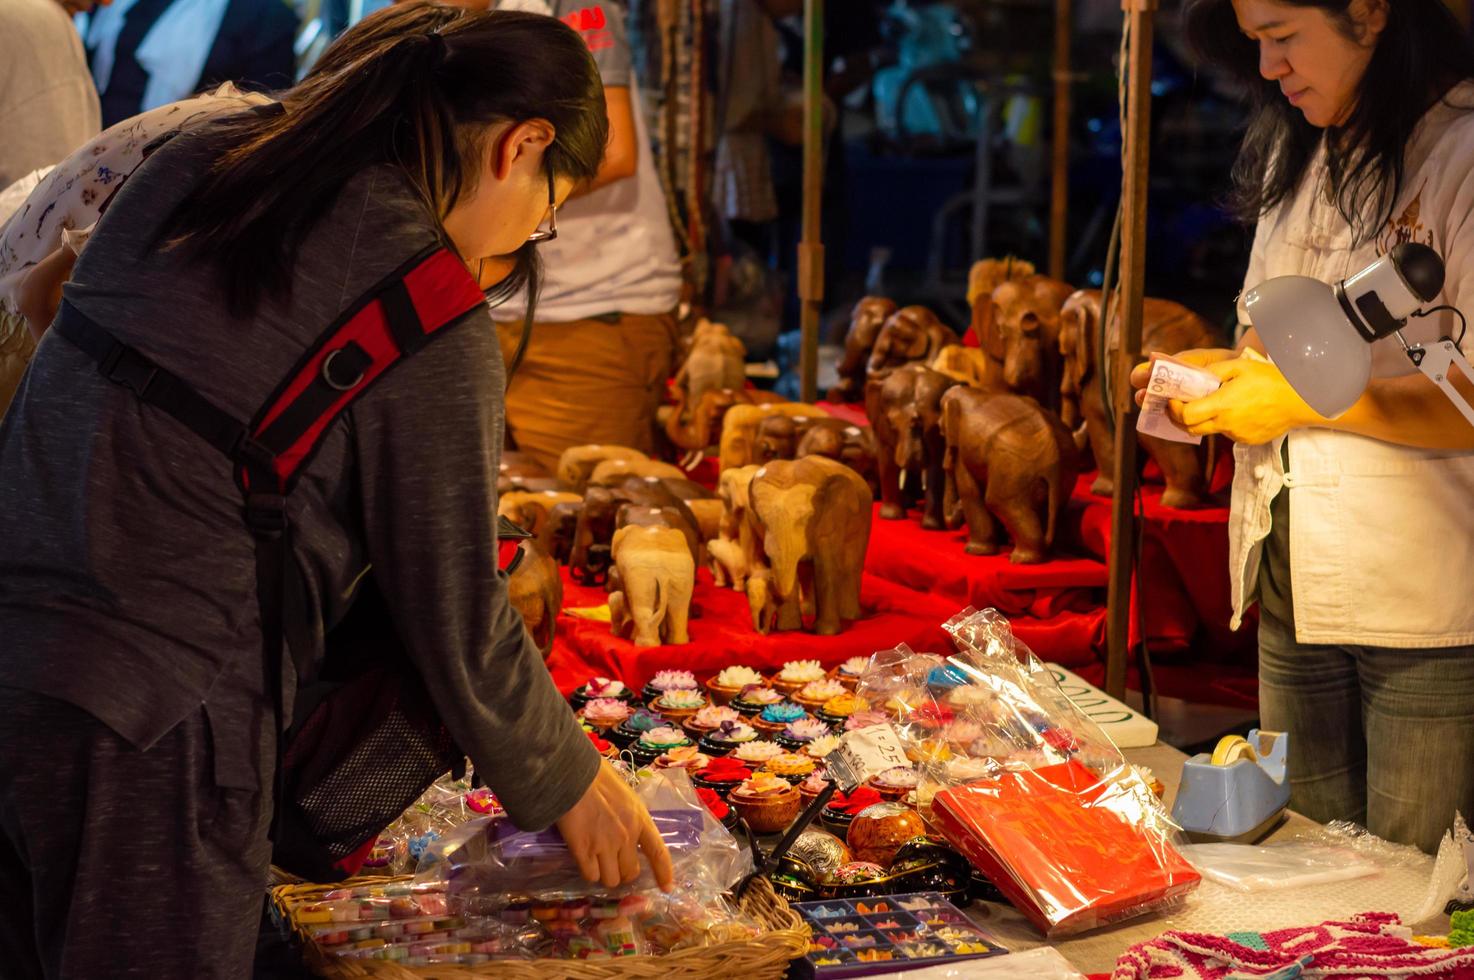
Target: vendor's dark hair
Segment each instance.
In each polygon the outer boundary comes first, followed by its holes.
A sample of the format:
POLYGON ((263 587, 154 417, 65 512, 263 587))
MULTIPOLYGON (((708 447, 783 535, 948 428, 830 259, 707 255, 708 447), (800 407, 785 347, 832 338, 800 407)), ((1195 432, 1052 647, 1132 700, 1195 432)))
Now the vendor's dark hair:
MULTIPOLYGON (((1312 125, 1284 98, 1277 83, 1260 76, 1258 44, 1241 32, 1230 0, 1187 0, 1184 14, 1186 37, 1203 60, 1228 72, 1248 93, 1253 110, 1234 168, 1229 207, 1240 220, 1251 224, 1295 192, 1324 136, 1327 153, 1328 194, 1361 243, 1373 238, 1389 217, 1404 179, 1404 151, 1420 118, 1457 83, 1474 75, 1474 54, 1465 31, 1442 0, 1384 0, 1387 20, 1357 91, 1356 104, 1343 124, 1323 131, 1312 125)), ((1293 6, 1321 8, 1345 36, 1356 39, 1356 24, 1351 11, 1353 0, 1279 0, 1293 6)))
MULTIPOLYGON (((476 188, 487 127, 499 121, 547 120, 557 132, 544 157, 554 175, 585 181, 598 173, 609 135, 600 75, 583 39, 555 17, 519 12, 477 12, 449 5, 411 3, 383 8, 347 31, 326 51, 307 79, 281 95, 282 113, 244 113, 219 122, 218 140, 228 147, 165 223, 162 238, 217 266, 229 306, 240 314, 253 310, 264 296, 286 295, 297 249, 349 180, 369 166, 387 164, 401 169, 437 221, 442 221, 456 202, 476 188)), ((488 296, 501 299, 536 280, 535 249, 523 247, 515 272, 488 296)))

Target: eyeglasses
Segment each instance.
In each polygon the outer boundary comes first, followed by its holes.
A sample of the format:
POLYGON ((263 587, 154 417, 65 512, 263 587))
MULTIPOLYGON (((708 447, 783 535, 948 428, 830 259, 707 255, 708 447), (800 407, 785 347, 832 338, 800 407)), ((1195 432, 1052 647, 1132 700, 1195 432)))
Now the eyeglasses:
POLYGON ((550 167, 547 171, 548 201, 549 214, 547 230, 537 229, 527 239, 528 243, 539 243, 553 240, 557 238, 556 218, 556 207, 554 180, 550 167))

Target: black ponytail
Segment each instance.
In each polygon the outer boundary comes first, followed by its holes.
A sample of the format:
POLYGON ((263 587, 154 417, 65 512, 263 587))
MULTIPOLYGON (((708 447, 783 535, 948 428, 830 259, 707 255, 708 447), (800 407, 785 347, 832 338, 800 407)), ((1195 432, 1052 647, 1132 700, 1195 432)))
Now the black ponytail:
MULTIPOLYGON (((285 295, 290 288, 292 264, 304 239, 331 207, 338 191, 356 174, 378 163, 400 168, 438 222, 475 186, 487 128, 495 122, 548 119, 557 133, 544 158, 554 174, 584 181, 597 173, 609 135, 599 74, 582 39, 556 18, 517 12, 475 12, 448 5, 416 3, 388 7, 365 19, 334 42, 305 81, 282 95, 283 113, 241 115, 221 122, 221 141, 229 147, 165 223, 162 238, 217 266, 229 307, 239 314, 250 313, 266 295, 285 295)), ((536 257, 519 255, 513 273, 488 295, 504 299, 536 279, 536 257)))

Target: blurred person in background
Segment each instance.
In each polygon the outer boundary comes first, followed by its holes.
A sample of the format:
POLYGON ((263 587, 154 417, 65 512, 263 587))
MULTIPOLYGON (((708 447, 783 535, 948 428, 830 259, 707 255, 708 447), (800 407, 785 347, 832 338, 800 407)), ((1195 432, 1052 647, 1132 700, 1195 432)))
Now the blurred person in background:
POLYGON ((81 42, 70 19, 73 13, 90 11, 94 0, 5 0, 0 5, 0 137, 0 189, 6 188, 36 169, 52 165, 100 131, 99 99, 89 74, 81 42))

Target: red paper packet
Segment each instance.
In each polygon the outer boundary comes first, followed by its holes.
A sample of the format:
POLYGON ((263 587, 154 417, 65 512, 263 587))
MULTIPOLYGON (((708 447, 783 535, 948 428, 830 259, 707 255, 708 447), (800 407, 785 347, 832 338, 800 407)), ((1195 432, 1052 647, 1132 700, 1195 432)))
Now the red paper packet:
POLYGON ((1141 820, 1136 797, 1073 760, 1062 764, 981 779, 938 793, 931 804, 934 821, 949 840, 1049 937, 1082 931, 1141 914, 1195 889, 1201 878, 1163 834, 1141 820))

